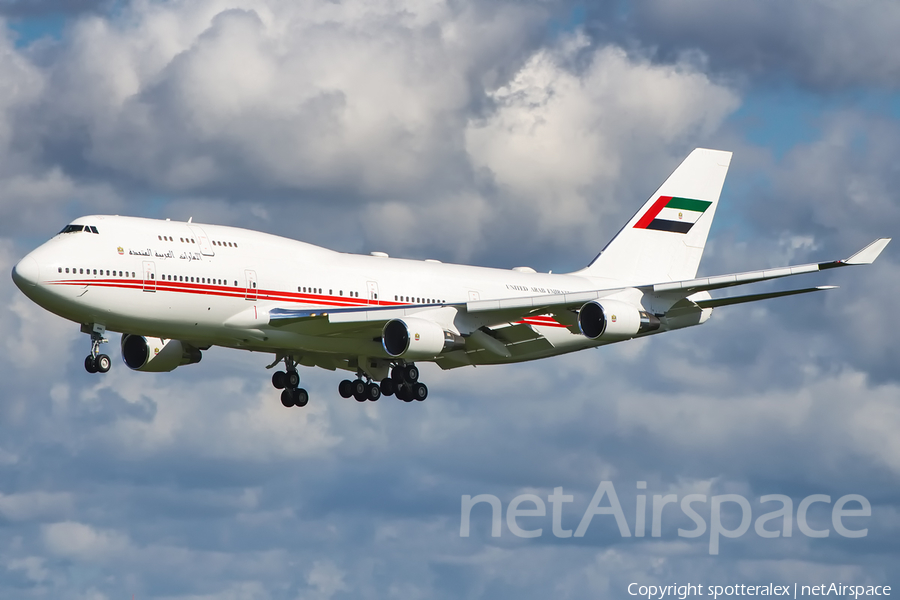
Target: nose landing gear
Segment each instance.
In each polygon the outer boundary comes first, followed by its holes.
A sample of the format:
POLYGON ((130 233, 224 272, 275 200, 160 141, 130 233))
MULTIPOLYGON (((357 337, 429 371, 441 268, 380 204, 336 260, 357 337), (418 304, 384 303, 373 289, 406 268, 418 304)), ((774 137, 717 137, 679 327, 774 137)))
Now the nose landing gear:
POLYGON ((109 342, 104 336, 105 332, 105 326, 97 324, 86 324, 82 326, 82 332, 91 334, 91 352, 85 359, 84 363, 85 369, 88 373, 105 373, 109 371, 111 367, 111 360, 108 355, 100 353, 100 344, 109 342))

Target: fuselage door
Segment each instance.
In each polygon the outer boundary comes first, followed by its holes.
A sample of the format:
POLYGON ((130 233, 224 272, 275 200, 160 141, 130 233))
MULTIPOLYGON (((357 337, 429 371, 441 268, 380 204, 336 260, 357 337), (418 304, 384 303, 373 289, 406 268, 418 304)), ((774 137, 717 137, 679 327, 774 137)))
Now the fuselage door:
POLYGON ((143 290, 147 292, 156 292, 155 267, 154 261, 143 261, 142 274, 143 272, 143 290))
POLYGON ((208 237, 202 229, 195 225, 190 225, 189 228, 193 234, 202 254, 206 256, 214 256, 214 252, 212 246, 208 237))
POLYGON ((251 270, 245 270, 245 280, 246 284, 245 295, 245 299, 255 301, 258 297, 257 279, 255 271, 251 270))
POLYGON ((378 304, 378 286, 377 282, 373 281, 367 281, 368 296, 369 304, 378 304))

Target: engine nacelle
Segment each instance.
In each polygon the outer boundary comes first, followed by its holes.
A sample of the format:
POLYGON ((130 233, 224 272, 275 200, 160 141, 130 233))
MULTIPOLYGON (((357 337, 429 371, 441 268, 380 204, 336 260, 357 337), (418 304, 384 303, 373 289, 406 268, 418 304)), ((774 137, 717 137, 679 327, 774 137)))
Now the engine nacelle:
POLYGON ((171 371, 180 366, 199 362, 202 357, 201 350, 175 339, 163 340, 163 339, 130 334, 122 336, 121 345, 121 350, 124 361, 128 367, 136 371, 153 372, 166 372, 171 371))
POLYGON ((384 325, 382 337, 382 343, 385 350, 391 357, 400 358, 430 358, 438 355, 445 351, 461 348, 465 345, 462 337, 444 329, 441 325, 429 320, 412 317, 407 317, 399 319, 393 319, 384 325))
POLYGON ((587 302, 578 312, 578 323, 581 333, 592 340, 616 341, 633 337, 639 334, 657 330, 660 326, 660 322, 657 317, 630 304, 616 300, 601 300, 587 302))

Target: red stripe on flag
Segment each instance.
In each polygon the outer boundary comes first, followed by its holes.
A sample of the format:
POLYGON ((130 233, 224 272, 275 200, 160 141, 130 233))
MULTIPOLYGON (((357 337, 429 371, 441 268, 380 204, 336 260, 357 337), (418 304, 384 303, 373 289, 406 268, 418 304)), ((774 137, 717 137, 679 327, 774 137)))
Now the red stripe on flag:
POLYGON ((634 228, 646 228, 668 203, 673 198, 670 196, 660 196, 647 212, 642 216, 634 226, 634 228))

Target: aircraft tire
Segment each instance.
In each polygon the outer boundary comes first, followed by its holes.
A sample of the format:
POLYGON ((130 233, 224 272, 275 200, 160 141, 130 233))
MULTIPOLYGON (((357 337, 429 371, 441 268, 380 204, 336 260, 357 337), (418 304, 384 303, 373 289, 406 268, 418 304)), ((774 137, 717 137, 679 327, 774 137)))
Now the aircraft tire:
POLYGON ((294 406, 295 404, 294 394, 288 389, 284 389, 281 394, 281 401, 284 407, 289 408, 294 406))
POLYGON ((381 390, 378 384, 371 382, 366 386, 366 395, 368 400, 373 402, 378 400, 381 396, 381 390))
POLYGON ((358 399, 360 396, 365 397, 366 393, 366 383, 360 379, 357 379, 353 381, 352 380, 351 385, 352 395, 358 399))
POLYGON ((428 394, 427 386, 423 383, 417 382, 411 386, 411 394, 414 399, 418 401, 422 401, 426 399, 428 394))
POLYGON ((88 373, 92 373, 92 374, 97 372, 97 367, 96 362, 93 356, 89 355, 85 358, 84 365, 85 369, 88 373))
POLYGON ((413 364, 409 364, 404 367, 403 372, 404 377, 407 382, 411 384, 417 382, 419 375, 419 371, 417 367, 413 364))
POLYGON ((385 396, 389 396, 393 395, 396 388, 394 381, 391 378, 387 377, 381 381, 380 386, 381 394, 385 396))
POLYGON ((294 405, 298 407, 305 407, 308 403, 309 399, 309 395, 307 391, 303 388, 299 388, 294 391, 294 405))
POLYGON ((285 384, 285 388, 295 389, 299 386, 300 382, 300 377, 298 372, 291 370, 286 373, 285 384))
POLYGON ((396 367, 392 368, 391 373, 391 378, 395 385, 395 387, 398 386, 404 382, 404 378, 403 369, 397 365, 396 367))
POLYGON ((111 361, 109 355, 101 354, 96 357, 95 363, 97 372, 101 373, 105 373, 109 371, 111 367, 111 361))
POLYGON ((272 376, 272 382, 273 386, 277 389, 284 389, 286 386, 286 373, 282 371, 276 371, 272 376))
POLYGON ((413 399, 411 390, 409 384, 400 384, 395 393, 397 398, 405 402, 411 402, 413 399))
POLYGON ((344 380, 340 382, 338 388, 339 394, 344 398, 350 398, 353 394, 353 383, 349 380, 344 380))

